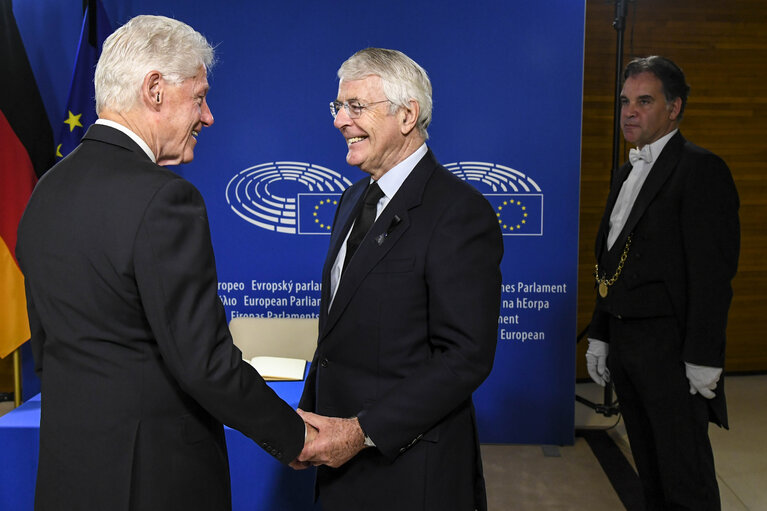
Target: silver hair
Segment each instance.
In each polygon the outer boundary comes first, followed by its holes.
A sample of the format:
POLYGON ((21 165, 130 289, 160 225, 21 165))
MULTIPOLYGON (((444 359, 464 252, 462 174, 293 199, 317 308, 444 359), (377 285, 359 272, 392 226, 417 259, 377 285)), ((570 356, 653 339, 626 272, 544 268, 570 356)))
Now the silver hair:
POLYGON ((187 24, 167 17, 159 16, 140 15, 133 18, 109 36, 104 42, 101 55, 96 67, 94 80, 97 114, 106 108, 119 112, 127 111, 133 108, 138 100, 143 80, 149 71, 160 71, 164 80, 176 85, 196 75, 202 65, 207 72, 214 63, 214 49, 204 37, 187 24))
POLYGON ((400 107, 410 107, 410 100, 418 101, 420 109, 417 124, 418 129, 424 139, 428 139, 427 129, 431 121, 432 113, 432 87, 427 73, 422 67, 402 52, 395 50, 379 48, 367 48, 357 52, 344 62, 339 69, 337 74, 340 81, 358 80, 374 75, 379 76, 382 82, 383 92, 391 103, 390 112, 394 113, 400 107))

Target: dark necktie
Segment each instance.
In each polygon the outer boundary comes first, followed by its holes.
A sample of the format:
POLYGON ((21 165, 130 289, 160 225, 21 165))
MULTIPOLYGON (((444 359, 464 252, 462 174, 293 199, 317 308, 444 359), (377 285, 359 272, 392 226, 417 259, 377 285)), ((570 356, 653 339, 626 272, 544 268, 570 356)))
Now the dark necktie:
POLYGON ((378 201, 385 195, 375 180, 367 189, 365 194, 363 206, 356 219, 350 235, 347 241, 347 247, 343 270, 347 267, 349 262, 364 238, 366 234, 373 224, 376 218, 377 206, 378 201))

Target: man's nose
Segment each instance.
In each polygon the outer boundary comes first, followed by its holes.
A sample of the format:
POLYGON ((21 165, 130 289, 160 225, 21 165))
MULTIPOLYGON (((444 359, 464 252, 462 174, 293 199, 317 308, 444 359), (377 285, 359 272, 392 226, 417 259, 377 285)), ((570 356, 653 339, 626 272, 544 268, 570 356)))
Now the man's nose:
POLYGON ((214 122, 214 118, 211 110, 208 104, 206 99, 203 100, 201 121, 203 125, 207 127, 211 126, 214 122))
POLYGON ((333 123, 336 128, 339 129, 351 123, 351 118, 350 118, 346 107, 342 106, 338 111, 333 123))

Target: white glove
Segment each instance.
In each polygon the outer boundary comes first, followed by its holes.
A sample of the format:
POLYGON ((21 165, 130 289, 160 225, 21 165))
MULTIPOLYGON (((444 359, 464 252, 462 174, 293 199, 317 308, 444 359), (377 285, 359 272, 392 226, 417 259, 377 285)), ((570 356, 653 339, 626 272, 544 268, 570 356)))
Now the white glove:
POLYGON ((712 391, 716 388, 722 372, 722 368, 703 366, 693 364, 685 362, 686 372, 686 376, 690 384, 690 393, 693 394, 699 393, 704 397, 708 399, 714 398, 716 394, 712 391))
POLYGON ((589 346, 586 355, 588 372, 593 381, 603 387, 610 381, 610 375, 609 370, 606 365, 609 349, 609 345, 602 341, 596 339, 588 338, 589 346))

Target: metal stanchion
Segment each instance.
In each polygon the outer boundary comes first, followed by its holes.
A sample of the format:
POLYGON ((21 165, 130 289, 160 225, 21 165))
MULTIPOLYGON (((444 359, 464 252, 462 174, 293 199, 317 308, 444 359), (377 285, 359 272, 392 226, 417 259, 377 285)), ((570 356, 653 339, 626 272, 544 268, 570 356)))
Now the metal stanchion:
POLYGON ((13 353, 13 361, 14 383, 14 407, 18 407, 21 405, 22 393, 21 370, 21 361, 20 348, 17 348, 13 353))

